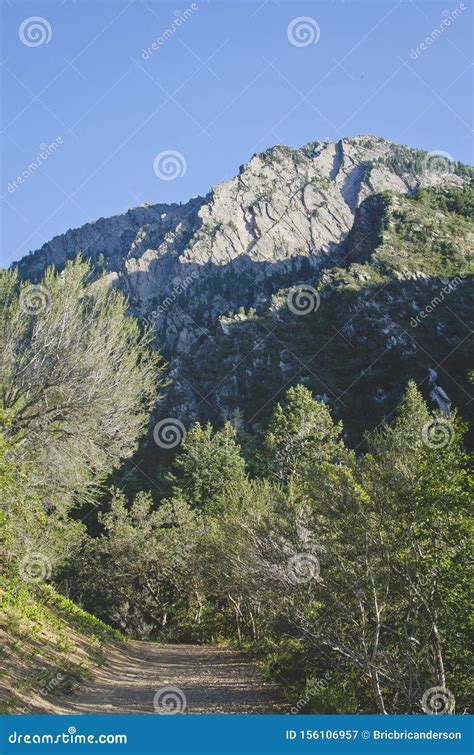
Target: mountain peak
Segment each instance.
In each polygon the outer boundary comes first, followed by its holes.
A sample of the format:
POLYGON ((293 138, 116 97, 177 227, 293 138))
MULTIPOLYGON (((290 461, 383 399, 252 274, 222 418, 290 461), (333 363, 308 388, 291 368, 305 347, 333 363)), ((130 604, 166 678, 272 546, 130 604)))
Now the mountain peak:
MULTIPOLYGON (((349 369, 348 385, 361 383, 356 376, 388 349, 399 349, 399 358, 409 360, 418 350, 407 330, 409 318, 435 296, 436 285, 430 277, 466 269, 468 228, 458 213, 455 232, 452 218, 442 199, 434 201, 425 219, 423 201, 409 200, 420 187, 455 188, 450 201, 464 206, 468 199, 458 199, 473 171, 438 154, 422 152, 368 134, 335 141, 314 141, 296 149, 281 144, 252 156, 236 176, 212 188, 205 197, 195 197, 182 204, 144 203, 117 216, 97 220, 57 237, 18 264, 21 276, 39 281, 46 266, 53 264, 59 270, 79 253, 92 261, 95 275, 128 295, 130 311, 154 330, 157 345, 171 364, 170 375, 174 382, 166 397, 168 416, 209 417, 210 407, 228 417, 236 394, 246 393, 251 417, 253 391, 266 393, 262 405, 270 405, 273 394, 271 374, 278 375, 277 384, 284 384, 294 375, 324 395, 335 382, 345 396, 344 376, 349 369), (326 299, 318 321, 288 315, 287 290, 298 290, 302 284, 326 299), (324 390, 314 377, 316 368, 300 371, 308 360, 307 342, 311 340, 310 355, 321 352, 321 344, 332 344, 337 330, 344 333, 337 341, 337 355, 325 349, 326 376, 321 377, 324 390), (372 300, 377 284, 387 296, 382 305, 372 300), (340 353, 346 353, 342 377, 334 371, 340 353), (392 300, 398 317, 395 323, 389 315, 392 300), (278 333, 276 343, 267 344, 269 334, 278 333), (353 322, 356 315, 361 322, 356 334, 353 322), (269 317, 268 325, 258 329, 262 318, 269 317), (232 364, 243 364, 235 377, 232 364), (301 338, 300 357, 294 359, 301 338)), ((375 396, 374 416, 397 387, 375 390, 370 385, 366 390, 375 396)), ((457 296, 449 301, 461 320, 466 314, 461 284, 457 296)), ((428 354, 436 353, 436 336, 425 345, 428 354)))
POLYGON ((60 268, 79 253, 96 263, 100 259, 103 271, 132 298, 141 314, 145 314, 157 299, 166 295, 180 278, 205 266, 245 266, 247 261, 284 267, 303 263, 316 271, 336 254, 351 230, 357 209, 369 195, 386 191, 409 195, 420 186, 462 184, 468 169, 440 158, 432 159, 428 153, 395 144, 377 136, 359 135, 336 141, 313 141, 299 148, 277 145, 254 155, 242 166, 236 176, 212 188, 207 197, 195 197, 182 204, 164 204, 147 202, 111 218, 102 218, 56 237, 17 264, 22 277, 39 278, 49 264, 60 268))

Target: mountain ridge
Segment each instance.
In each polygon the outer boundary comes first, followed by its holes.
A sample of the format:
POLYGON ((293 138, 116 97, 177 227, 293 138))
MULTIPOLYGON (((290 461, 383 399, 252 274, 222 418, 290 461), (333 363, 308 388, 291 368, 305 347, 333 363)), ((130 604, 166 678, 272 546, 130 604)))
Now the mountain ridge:
MULTIPOLYGON (((245 179, 254 177, 257 171, 262 175, 262 168, 270 163, 276 176, 290 187, 294 178, 288 171, 288 160, 293 160, 295 173, 301 177, 304 158, 315 167, 311 176, 312 182, 319 176, 322 180, 319 189, 324 196, 324 179, 341 186, 341 197, 353 216, 359 202, 356 194, 363 188, 361 200, 371 193, 387 190, 402 192, 413 191, 420 185, 434 185, 447 181, 458 183, 458 177, 455 172, 460 163, 450 163, 442 156, 395 144, 380 137, 358 136, 331 142, 311 142, 298 149, 279 144, 260 153, 254 153, 248 162, 240 166, 237 175, 215 186, 205 196, 196 196, 183 203, 145 203, 108 218, 102 217, 56 236, 40 248, 16 263, 18 270, 35 274, 49 264, 62 265, 68 255, 80 250, 84 256, 95 256, 103 245, 109 257, 113 258, 116 248, 105 248, 120 240, 124 246, 129 242, 126 258, 133 258, 135 253, 140 254, 145 242, 155 243, 161 236, 161 245, 172 228, 179 234, 179 223, 194 220, 201 209, 205 208, 198 222, 198 231, 211 218, 218 222, 219 212, 228 200, 229 190, 240 184, 241 193, 248 193, 247 201, 265 201, 263 186, 248 185, 245 179), (403 156, 419 162, 422 170, 416 175, 390 168, 379 159, 385 157, 395 161, 403 156), (122 232, 136 230, 136 236, 132 239, 126 233, 119 240, 113 235, 103 237, 107 227, 116 223, 123 227, 122 232), (154 224, 160 226, 146 233, 146 227, 154 224), (97 239, 91 238, 91 231, 99 231, 97 239), (275 171, 275 164, 283 165, 283 170, 275 171), (341 182, 341 174, 350 180, 341 182)), ((324 250, 328 240, 324 235, 316 240, 316 246, 324 250)), ((248 253, 256 245, 251 238, 249 246, 240 248, 239 253, 248 253)), ((337 225, 351 222, 345 212, 346 218, 332 218, 337 225)), ((196 260, 202 259, 200 245, 193 244, 196 260)), ((314 195, 308 212, 317 209, 314 195)), ((230 247, 233 241, 230 236, 227 240, 230 247)), ((125 247, 119 253, 124 256, 125 247)), ((270 223, 277 219, 269 217, 270 223)))
MULTIPOLYGON (((312 142, 296 150, 280 144, 254 156, 240 168, 237 175, 212 188, 208 194, 181 204, 140 206, 108 219, 103 218, 55 238, 18 264, 20 275, 37 281, 48 263, 60 269, 79 252, 93 263, 96 276, 121 289, 129 298, 130 311, 153 330, 156 344, 168 361, 173 385, 166 393, 161 410, 186 419, 226 419, 244 402, 248 420, 255 414, 249 396, 264 406, 278 397, 278 385, 313 378, 298 373, 298 360, 303 364, 321 346, 311 331, 325 321, 324 305, 316 315, 293 319, 272 358, 266 330, 275 335, 288 316, 286 298, 289 288, 308 284, 331 302, 336 289, 340 300, 319 338, 331 344, 333 326, 343 313, 350 322, 376 282, 388 313, 392 304, 384 299, 387 285, 395 299, 409 292, 412 302, 400 301, 398 322, 387 322, 387 313, 372 312, 386 336, 373 338, 383 354, 390 345, 401 350, 400 361, 408 359, 414 335, 394 335, 394 326, 406 328, 415 305, 423 310, 424 297, 432 298, 442 277, 468 270, 466 257, 472 231, 458 215, 455 224, 448 208, 436 206, 435 192, 463 193, 474 173, 470 167, 447 160, 444 154, 423 152, 376 137, 358 136, 331 142, 312 142), (410 200, 422 191, 435 191, 424 203, 410 200), (246 375, 239 371, 249 349, 256 361, 246 365, 246 375), (297 344, 303 335, 310 344, 299 352, 297 344), (355 299, 350 293, 356 280, 359 289, 355 299), (264 350, 257 356, 258 347, 263 332, 264 350), (230 332, 235 343, 228 351, 230 332), (255 383, 264 382, 268 391, 255 383)), ((335 380, 334 396, 347 389, 330 367, 326 378, 311 388, 329 401, 328 381, 335 380)), ((353 368, 346 381, 351 385, 362 366, 350 349, 346 356, 353 368)), ((432 334, 428 337, 430 359, 420 359, 425 371, 434 366, 437 344, 431 345, 432 334)), ((459 289, 457 302, 450 307, 465 318, 466 299, 459 289)), ((387 391, 381 387, 389 408, 397 398, 393 387, 387 391)), ((385 399, 377 405, 374 420, 383 413, 385 399)), ((368 365, 378 356, 366 348, 368 365)), ((406 377, 412 376, 416 366, 410 363, 406 377)), ((374 323, 364 321, 363 326, 370 333, 374 323)))

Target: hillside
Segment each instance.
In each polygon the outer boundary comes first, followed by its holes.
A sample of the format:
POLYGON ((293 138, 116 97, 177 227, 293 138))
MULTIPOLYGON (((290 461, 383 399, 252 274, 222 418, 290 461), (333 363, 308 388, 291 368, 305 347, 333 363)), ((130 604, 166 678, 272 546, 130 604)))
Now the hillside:
POLYGON ((254 661, 242 653, 223 647, 162 644, 127 640, 118 632, 80 608, 47 585, 25 586, 2 580, 0 588, 0 642, 1 650, 0 693, 0 712, 14 714, 93 714, 220 713, 282 713, 288 708, 278 687, 261 676, 254 661))
POLYGON ((6 709, 26 703, 25 689, 37 690, 33 701, 44 708, 40 689, 59 673, 66 692, 82 681, 81 693, 63 709, 83 711, 107 708, 100 696, 104 688, 123 712, 148 710, 156 669, 145 666, 150 656, 165 684, 182 683, 196 711, 219 709, 216 688, 231 688, 228 711, 239 697, 246 710, 276 709, 279 696, 256 679, 254 666, 222 645, 252 650, 298 711, 321 713, 439 713, 428 704, 434 690, 444 691, 444 712, 467 711, 472 701, 468 644, 470 596, 467 570, 472 492, 465 422, 471 410, 473 185, 471 168, 371 137, 359 137, 334 143, 314 143, 298 150, 278 146, 252 158, 236 177, 184 205, 140 207, 59 236, 2 275, 2 339, 0 469, 0 534, 9 574, 25 581, 32 571, 105 622, 113 621, 132 641, 120 646, 107 627, 48 588, 4 584, 8 649, 6 709), (175 643, 189 644, 190 658, 184 656, 175 643))
POLYGON ((1 650, 0 709, 1 713, 23 713, 28 714, 61 712, 60 707, 68 697, 106 662, 105 646, 122 646, 124 639, 120 633, 80 608, 57 592, 49 585, 28 585, 2 577, 0 584, 0 644, 1 650))
POLYGON ((153 329, 156 344, 170 364, 169 376, 172 380, 159 411, 187 423, 196 419, 221 422, 240 409, 249 430, 266 418, 280 389, 303 381, 345 421, 354 443, 360 439, 356 418, 360 404, 373 425, 394 408, 408 377, 426 381, 429 369, 441 363, 440 383, 461 409, 466 405, 467 314, 470 304, 466 280, 441 306, 418 326, 410 326, 411 319, 438 297, 446 279, 471 272, 472 222, 455 204, 437 201, 438 192, 467 196, 472 168, 375 137, 362 136, 331 142, 313 142, 300 149, 277 146, 251 158, 235 178, 182 205, 143 205, 116 217, 95 221, 52 240, 18 264, 21 275, 37 281, 49 263, 59 269, 79 252, 95 264, 96 274, 128 294, 131 312, 153 329), (318 312, 307 317, 295 317, 285 304, 290 288, 303 284, 314 286, 322 297, 318 312), (410 199, 422 188, 423 200, 410 199))
POLYGON ((429 190, 412 199, 388 193, 367 198, 358 211, 350 234, 338 260, 315 276, 295 276, 292 283, 303 287, 308 284, 305 316, 297 316, 289 305, 299 289, 286 286, 272 296, 270 305, 259 312, 249 307, 219 318, 214 328, 173 361, 176 383, 170 388, 169 409, 177 412, 174 416, 187 417, 196 406, 199 418, 231 418, 238 408, 250 427, 265 420, 273 404, 291 384, 303 383, 328 404, 335 416, 342 419, 354 442, 359 441, 361 431, 376 424, 398 404, 408 378, 415 378, 428 397, 431 391, 428 370, 438 366, 439 380, 458 409, 468 412, 469 392, 467 380, 472 344, 469 330, 472 323, 473 299, 472 274, 473 221, 459 212, 439 208, 439 195, 429 190))

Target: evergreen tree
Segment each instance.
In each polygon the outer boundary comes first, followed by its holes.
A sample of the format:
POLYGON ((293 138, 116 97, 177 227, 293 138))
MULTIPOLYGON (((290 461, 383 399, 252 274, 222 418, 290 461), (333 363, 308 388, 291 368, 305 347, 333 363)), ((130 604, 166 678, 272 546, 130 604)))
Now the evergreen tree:
MULTIPOLYGON (((208 508, 223 495, 238 489, 246 480, 245 463, 240 453, 240 448, 236 441, 236 430, 228 421, 220 430, 214 431, 209 422, 204 427, 196 423, 190 430, 175 461, 172 476, 172 480, 177 491, 195 508, 208 508)), ((226 505, 221 501, 221 506, 226 505)))
POLYGON ((267 472, 281 483, 287 482, 294 477, 301 477, 311 464, 334 457, 338 448, 338 442, 342 429, 340 422, 335 425, 325 404, 315 401, 311 393, 306 387, 300 385, 289 389, 286 394, 284 406, 277 404, 263 440, 264 450, 264 464, 267 468, 267 472))

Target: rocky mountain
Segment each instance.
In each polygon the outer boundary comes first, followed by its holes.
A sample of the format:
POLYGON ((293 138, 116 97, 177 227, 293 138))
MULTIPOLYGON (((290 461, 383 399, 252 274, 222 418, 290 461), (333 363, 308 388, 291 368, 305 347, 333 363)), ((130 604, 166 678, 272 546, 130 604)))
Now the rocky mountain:
POLYGON ((428 369, 437 369, 442 390, 463 408, 467 406, 468 339, 472 288, 469 284, 473 230, 470 200, 472 168, 448 160, 441 154, 421 152, 374 137, 362 136, 332 142, 313 142, 298 150, 280 145, 252 157, 233 178, 213 188, 208 195, 177 205, 146 204, 110 219, 103 218, 57 237, 18 263, 21 276, 38 281, 48 264, 60 269, 79 252, 94 262, 96 273, 128 294, 131 311, 154 330, 156 343, 170 364, 171 383, 160 410, 185 422, 208 418, 216 421, 237 416, 250 427, 262 421, 281 392, 296 382, 304 382, 343 418, 356 443, 359 437, 359 415, 366 427, 392 411, 409 376, 430 387, 428 369))

